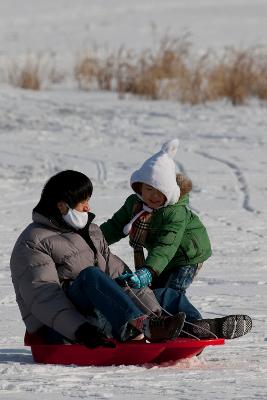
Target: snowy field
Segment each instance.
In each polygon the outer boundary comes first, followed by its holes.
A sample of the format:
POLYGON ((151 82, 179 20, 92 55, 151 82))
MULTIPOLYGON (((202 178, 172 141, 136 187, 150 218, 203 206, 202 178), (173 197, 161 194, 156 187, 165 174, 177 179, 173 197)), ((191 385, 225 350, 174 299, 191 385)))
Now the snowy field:
MULTIPOLYGON (((252 101, 244 107, 233 107, 225 102, 193 107, 170 102, 154 102, 132 99, 120 101, 114 93, 88 93, 66 88, 39 92, 24 91, 0 85, 0 327, 0 399, 7 400, 67 400, 80 399, 151 400, 163 398, 185 400, 262 400, 267 398, 267 248, 266 244, 267 228, 267 156, 267 105, 252 101), (191 300, 206 317, 220 316, 233 313, 248 313, 253 319, 254 325, 251 333, 242 338, 228 341, 225 345, 206 349, 200 357, 165 366, 69 367, 34 364, 29 348, 23 346, 24 327, 17 308, 9 271, 9 257, 16 238, 31 218, 31 210, 37 202, 45 181, 56 172, 69 168, 81 171, 88 175, 94 183, 94 192, 91 204, 97 223, 101 223, 115 211, 130 192, 129 175, 144 159, 159 149, 163 142, 174 137, 180 138, 180 147, 176 157, 177 169, 189 175, 194 183, 190 206, 200 214, 209 231, 213 247, 213 255, 206 263, 188 293, 191 300)), ((117 46, 125 42, 128 47, 148 45, 151 38, 151 23, 161 33, 168 29, 178 35, 185 28, 193 33, 196 45, 200 47, 262 43, 267 37, 267 1, 232 0, 222 1, 201 0, 163 1, 94 0, 82 1, 0 0, 0 52, 3 56, 50 49, 68 57, 88 40, 117 46)), ((114 252, 132 264, 132 252, 125 240, 111 247, 114 252)))

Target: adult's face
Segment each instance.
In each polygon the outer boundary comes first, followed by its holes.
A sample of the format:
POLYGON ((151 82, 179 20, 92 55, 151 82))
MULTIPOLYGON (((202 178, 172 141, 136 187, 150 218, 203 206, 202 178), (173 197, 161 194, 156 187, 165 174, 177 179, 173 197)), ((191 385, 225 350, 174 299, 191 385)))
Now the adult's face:
MULTIPOLYGON (((89 212, 90 210, 90 206, 89 204, 90 198, 87 199, 82 201, 78 203, 77 204, 74 208, 76 210, 80 212, 89 212)), ((69 208, 67 204, 65 202, 61 201, 57 203, 57 206, 62 215, 66 215, 68 212, 69 208)))

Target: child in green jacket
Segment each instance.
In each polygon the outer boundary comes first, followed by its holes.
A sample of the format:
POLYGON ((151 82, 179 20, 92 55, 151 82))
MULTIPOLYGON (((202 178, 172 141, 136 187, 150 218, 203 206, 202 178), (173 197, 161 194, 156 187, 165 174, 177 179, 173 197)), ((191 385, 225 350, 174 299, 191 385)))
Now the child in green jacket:
POLYGON ((154 288, 170 288, 183 294, 192 282, 198 270, 211 254, 211 248, 209 239, 206 229, 198 217, 189 207, 189 197, 188 193, 192 187, 191 181, 181 174, 176 174, 174 159, 179 143, 178 138, 165 143, 160 151, 145 161, 141 168, 134 172, 131 177, 131 186, 135 194, 130 195, 126 200, 124 205, 107 222, 103 223, 100 227, 108 243, 111 244, 118 241, 129 234, 129 241, 134 250, 134 256, 136 273, 127 280, 134 286, 141 287, 152 283, 154 288), (147 256, 144 257, 143 247, 147 250, 147 256))
POLYGON ((175 155, 179 144, 179 140, 175 139, 165 143, 160 151, 144 162, 140 169, 134 172, 131 177, 131 186, 135 193, 127 198, 124 205, 106 222, 100 226, 109 245, 128 235, 130 243, 134 250, 134 256, 136 272, 123 274, 116 279, 119 284, 139 288, 152 284, 156 296, 163 309, 170 314, 175 314, 179 311, 183 311, 189 324, 185 324, 182 332, 186 335, 202 338, 212 337, 210 335, 227 338, 239 337, 249 332, 252 326, 251 317, 244 315, 232 315, 221 318, 207 319, 202 319, 201 314, 190 302, 185 295, 186 290, 193 280, 202 263, 211 256, 211 248, 209 239, 206 229, 196 214, 192 212, 188 206, 189 202, 189 192, 192 187, 191 181, 182 175, 176 173, 173 159, 175 155), (143 247, 147 250, 147 254, 144 258, 143 247))

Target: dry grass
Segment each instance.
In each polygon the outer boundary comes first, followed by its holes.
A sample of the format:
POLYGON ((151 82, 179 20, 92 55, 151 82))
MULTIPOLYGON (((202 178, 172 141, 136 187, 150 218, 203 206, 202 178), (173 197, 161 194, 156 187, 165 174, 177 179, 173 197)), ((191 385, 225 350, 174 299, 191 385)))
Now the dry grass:
POLYGON ((212 67, 207 76, 209 100, 215 100, 222 97, 227 98, 231 101, 233 105, 237 105, 244 104, 245 100, 252 94, 252 90, 256 76, 255 75, 255 59, 251 51, 243 50, 228 49, 221 60, 219 60, 217 64, 212 67))
POLYGON ((121 56, 122 60, 118 64, 118 81, 117 89, 121 97, 126 93, 130 93, 150 99, 154 99, 169 98, 171 89, 174 81, 181 77, 185 76, 187 72, 187 68, 185 63, 189 50, 190 44, 184 36, 182 39, 172 39, 166 36, 160 43, 158 50, 154 53, 148 50, 143 51, 139 57, 135 57, 129 52, 126 53, 126 57, 121 56))
POLYGON ((18 87, 24 89, 37 90, 41 90, 41 84, 40 67, 38 61, 34 62, 28 59, 21 67, 16 63, 12 63, 12 64, 8 72, 8 82, 13 86, 18 87))
POLYGON ((6 73, 5 74, 7 82, 11 85, 19 88, 38 91, 51 85, 63 82, 66 74, 63 69, 61 71, 56 65, 56 57, 52 52, 47 54, 32 54, 26 55, 18 60, 15 61, 10 59, 6 61, 5 69, 6 73))
POLYGON ((115 56, 109 55, 103 58, 96 57, 96 56, 87 52, 84 56, 80 56, 74 68, 74 76, 78 83, 79 88, 85 90, 97 89, 101 90, 105 90, 109 91, 112 90, 112 85, 114 74, 114 62, 115 56))
POLYGON ((257 63, 256 61, 255 66, 254 71, 255 69, 254 77, 254 82, 252 90, 252 95, 257 97, 262 100, 267 100, 267 58, 266 53, 264 53, 260 52, 257 56, 257 63))
POLYGON ((234 105, 242 105, 252 96, 267 100, 267 53, 251 48, 243 50, 231 48, 225 49, 224 53, 219 57, 210 52, 198 57, 193 57, 190 43, 187 37, 176 39, 165 37, 160 43, 158 49, 154 52, 147 50, 138 55, 124 48, 120 49, 118 53, 105 59, 100 59, 93 56, 86 56, 76 65, 75 76, 81 88, 85 89, 116 90, 121 98, 129 94, 152 100, 165 99, 172 99, 184 103, 197 104, 224 98, 228 99, 234 105))
MULTIPOLYGON (((197 104, 226 98, 234 105, 242 105, 251 97, 256 97, 262 100, 267 100, 267 54, 266 49, 254 48, 240 49, 226 48, 220 56, 212 51, 200 56, 194 55, 187 35, 177 39, 164 37, 155 51, 145 50, 137 55, 131 50, 123 48, 114 53, 106 52, 100 56, 96 49, 78 56, 73 73, 73 77, 81 90, 95 90, 116 91, 121 98, 129 94, 152 100, 164 99, 171 99, 184 103, 197 104)), ((24 62, 10 64, 8 70, 8 82, 13 85, 24 89, 39 90, 43 88, 45 81, 53 84, 64 81, 66 77, 62 67, 54 67, 52 54, 50 62, 43 62, 42 58, 38 56, 25 58, 24 62)))

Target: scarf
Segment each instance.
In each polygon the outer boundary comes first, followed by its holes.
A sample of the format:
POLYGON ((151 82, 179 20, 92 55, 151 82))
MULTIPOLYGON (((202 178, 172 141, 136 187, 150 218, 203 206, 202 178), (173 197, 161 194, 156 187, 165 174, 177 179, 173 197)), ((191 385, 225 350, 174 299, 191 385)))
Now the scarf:
POLYGON ((124 227, 124 233, 127 234, 129 233, 129 243, 132 248, 133 246, 134 254, 134 260, 135 268, 137 269, 143 266, 145 262, 144 252, 143 249, 148 231, 149 229, 150 221, 152 217, 152 212, 153 210, 142 203, 136 203, 133 208, 133 217, 131 221, 124 227))

